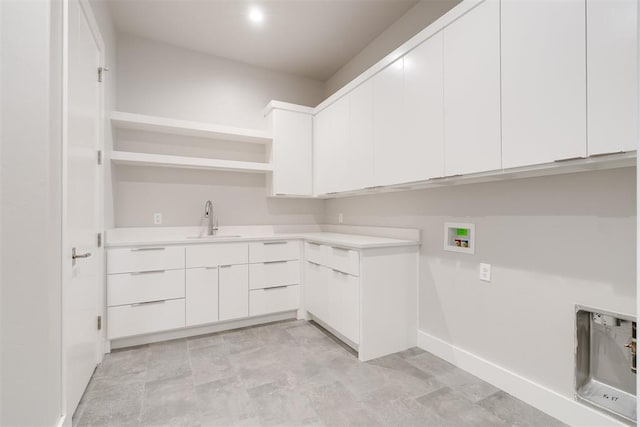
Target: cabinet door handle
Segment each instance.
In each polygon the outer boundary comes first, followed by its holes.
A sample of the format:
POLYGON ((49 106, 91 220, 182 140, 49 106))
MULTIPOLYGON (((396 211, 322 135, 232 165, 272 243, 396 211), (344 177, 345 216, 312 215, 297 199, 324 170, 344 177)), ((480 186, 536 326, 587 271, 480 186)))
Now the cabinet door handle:
POLYGON ((287 288, 289 286, 287 285, 283 285, 279 286, 271 287, 267 288, 263 288, 264 291, 276 290, 277 289, 287 288))
POLYGON ((206 266, 208 267, 203 267, 206 269, 218 269, 218 266, 206 266))
POLYGON ((132 248, 131 250, 132 252, 145 251, 162 251, 166 249, 165 247, 151 247, 147 248, 132 248))
POLYGON ((331 268, 331 270, 342 275, 349 275, 349 274, 342 271, 331 268))
POLYGON ((345 252, 351 251, 349 250, 351 249, 337 246, 331 246, 332 249, 342 251, 347 251, 345 252))
POLYGON ((137 275, 152 274, 156 274, 165 273, 166 270, 152 270, 150 271, 132 272, 129 274, 133 275, 137 275))
POLYGON ((263 242, 263 245, 277 245, 286 244, 289 242, 285 241, 274 241, 272 242, 263 242))
POLYGON ((267 261, 262 264, 279 264, 286 263, 289 261, 285 260, 280 260, 276 261, 267 261))
POLYGON ((223 268, 228 268, 233 266, 231 265, 221 265, 218 267, 223 268))
POLYGON ((308 263, 318 266, 320 266, 322 265, 318 263, 313 261, 307 260, 308 263))
POLYGON ((318 246, 322 245, 320 243, 312 242, 307 242, 309 245, 318 246))
POLYGON ((131 304, 132 307, 136 307, 141 306, 159 304, 163 304, 167 301, 163 300, 156 300, 158 301, 153 301, 143 302, 131 304))

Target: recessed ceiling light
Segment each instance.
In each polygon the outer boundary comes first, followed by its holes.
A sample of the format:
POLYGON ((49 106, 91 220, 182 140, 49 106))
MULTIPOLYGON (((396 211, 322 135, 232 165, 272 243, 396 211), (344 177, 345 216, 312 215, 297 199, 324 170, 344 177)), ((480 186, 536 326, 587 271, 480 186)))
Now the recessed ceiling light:
POLYGON ((259 23, 263 22, 264 18, 264 14, 263 13, 260 9, 256 7, 252 7, 249 12, 249 20, 255 23, 259 23))

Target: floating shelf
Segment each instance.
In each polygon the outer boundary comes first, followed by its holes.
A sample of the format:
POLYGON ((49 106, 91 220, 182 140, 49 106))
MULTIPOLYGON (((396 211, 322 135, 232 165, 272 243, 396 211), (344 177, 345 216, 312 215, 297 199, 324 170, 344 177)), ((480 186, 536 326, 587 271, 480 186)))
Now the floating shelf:
POLYGON ((173 119, 161 117, 115 111, 111 113, 111 122, 114 127, 124 129, 129 129, 146 131, 176 135, 180 135, 231 141, 266 144, 272 142, 272 136, 270 132, 261 130, 232 127, 214 124, 173 119))
POLYGON ((204 158, 188 157, 169 155, 153 154, 119 151, 112 151, 110 155, 111 160, 114 164, 127 165, 148 166, 182 168, 186 168, 208 170, 231 171, 253 173, 262 173, 274 171, 272 165, 267 163, 225 160, 204 158))

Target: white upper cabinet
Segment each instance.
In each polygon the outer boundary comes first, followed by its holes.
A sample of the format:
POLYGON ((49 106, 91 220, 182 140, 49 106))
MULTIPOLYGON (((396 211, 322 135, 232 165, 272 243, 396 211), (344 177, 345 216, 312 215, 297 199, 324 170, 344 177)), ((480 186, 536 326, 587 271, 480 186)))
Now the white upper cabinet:
POLYGON ((443 33, 439 32, 423 43, 404 57, 404 104, 405 134, 403 138, 397 142, 398 152, 394 160, 399 161, 394 167, 396 182, 407 182, 423 180, 444 175, 444 131, 443 68, 443 33))
POLYGON ((341 190, 345 191, 363 189, 374 185, 373 140, 373 102, 372 81, 368 80, 348 94, 349 110, 349 135, 345 150, 346 165, 348 165, 347 172, 343 182, 341 190))
POLYGON ((587 92, 588 154, 592 155, 635 150, 638 139, 638 82, 637 78, 638 42, 637 0, 587 0, 587 92))
POLYGON ((343 97, 320 112, 315 116, 314 133, 314 193, 320 195, 340 191, 342 177, 347 173, 347 166, 344 154, 346 145, 348 141, 348 133, 349 125, 348 120, 349 108, 348 99, 343 97))
POLYGON ((501 20, 502 74, 502 115, 503 167, 507 168, 552 162, 559 160, 586 156, 586 113, 585 1, 502 0, 501 20))
POLYGON ((304 196, 311 196, 313 192, 312 176, 313 116, 309 113, 305 113, 275 108, 270 112, 273 131, 273 141, 271 149, 271 162, 273 166, 273 173, 271 183, 271 196, 283 195, 304 196))
POLYGON ((449 176, 501 169, 500 110, 500 6, 497 0, 486 0, 443 30, 444 44, 444 64, 445 174, 449 176))
POLYGON ((373 90, 373 142, 375 185, 387 185, 402 182, 397 180, 401 170, 406 167, 401 160, 406 157, 405 148, 405 134, 403 108, 403 78, 404 58, 400 58, 372 78, 373 90))

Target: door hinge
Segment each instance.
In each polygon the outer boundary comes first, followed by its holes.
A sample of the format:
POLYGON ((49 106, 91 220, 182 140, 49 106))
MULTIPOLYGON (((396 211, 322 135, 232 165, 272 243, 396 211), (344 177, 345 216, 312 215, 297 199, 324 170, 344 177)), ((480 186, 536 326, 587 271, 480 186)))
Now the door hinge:
POLYGON ((97 247, 102 247, 102 233, 97 233, 97 247))
POLYGON ((102 328, 102 316, 98 316, 97 319, 97 329, 99 332, 102 328))
POLYGON ((103 161, 103 155, 102 150, 98 150, 97 153, 97 163, 98 165, 102 165, 103 161))
POLYGON ((109 68, 107 67, 99 67, 98 70, 98 82, 103 82, 103 74, 105 71, 109 71, 109 68))

